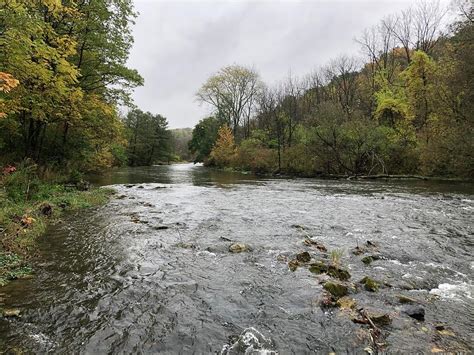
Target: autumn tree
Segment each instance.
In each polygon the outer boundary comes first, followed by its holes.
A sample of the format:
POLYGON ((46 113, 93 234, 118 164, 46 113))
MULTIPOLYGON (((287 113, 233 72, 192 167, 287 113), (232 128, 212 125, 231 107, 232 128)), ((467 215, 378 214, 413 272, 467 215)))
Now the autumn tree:
POLYGON ((223 167, 231 165, 235 158, 236 148, 233 134, 231 130, 226 124, 219 129, 217 139, 212 150, 210 154, 210 163, 219 167, 223 167))

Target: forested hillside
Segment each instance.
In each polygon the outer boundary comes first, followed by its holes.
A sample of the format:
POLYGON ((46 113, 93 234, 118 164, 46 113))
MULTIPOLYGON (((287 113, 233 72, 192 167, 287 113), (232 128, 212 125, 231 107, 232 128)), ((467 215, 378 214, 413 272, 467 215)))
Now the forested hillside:
POLYGON ((302 78, 289 76, 286 81, 271 87, 264 84, 254 69, 235 65, 224 68, 206 81, 197 93, 198 100, 214 108, 215 115, 203 120, 195 127, 190 147, 196 154, 196 160, 212 165, 264 172, 281 172, 308 176, 325 175, 421 174, 431 176, 461 177, 470 178, 474 176, 473 142, 474 124, 474 12, 470 2, 457 2, 456 19, 446 27, 445 22, 454 15, 429 0, 401 13, 387 17, 375 26, 356 36, 364 57, 340 56, 302 78))

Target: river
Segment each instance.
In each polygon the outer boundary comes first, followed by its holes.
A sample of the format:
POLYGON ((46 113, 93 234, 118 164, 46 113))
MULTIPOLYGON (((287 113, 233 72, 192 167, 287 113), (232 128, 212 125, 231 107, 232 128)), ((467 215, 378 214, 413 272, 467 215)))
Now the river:
POLYGON ((327 254, 302 242, 309 237, 342 254, 339 264, 348 269, 354 285, 366 275, 380 281, 382 286, 378 292, 369 292, 361 288, 349 295, 357 302, 357 308, 382 310, 390 315, 392 323, 382 327, 381 347, 390 352, 426 353, 444 350, 472 351, 473 308, 473 208, 473 185, 419 181, 399 182, 370 182, 305 179, 271 179, 236 173, 214 171, 198 165, 177 165, 121 169, 96 178, 96 184, 113 186, 117 193, 106 206, 65 216, 61 222, 51 226, 40 242, 40 256, 34 260, 36 275, 33 279, 15 281, 0 290, 4 306, 21 309, 21 317, 0 319, 0 350, 32 353, 162 353, 166 354, 259 353, 295 354, 340 352, 363 353, 370 344, 368 326, 352 322, 350 311, 321 307, 322 285, 327 276, 311 274, 306 266, 290 272, 287 263, 298 253, 308 250, 313 260, 327 260, 327 254), (425 321, 409 318, 398 299, 400 294, 416 299, 425 311, 425 321), (356 246, 366 246, 368 240, 380 259, 366 265, 352 252, 356 246), (230 253, 228 247, 235 242, 249 244, 251 252, 230 253))

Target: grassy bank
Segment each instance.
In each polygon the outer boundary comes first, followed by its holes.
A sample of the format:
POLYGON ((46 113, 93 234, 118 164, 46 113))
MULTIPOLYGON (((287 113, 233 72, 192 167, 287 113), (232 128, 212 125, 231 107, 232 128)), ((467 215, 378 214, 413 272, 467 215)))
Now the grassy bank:
POLYGON ((103 204, 107 201, 112 191, 108 189, 90 188, 84 183, 66 183, 60 179, 48 180, 40 179, 34 170, 23 169, 18 171, 3 173, 0 178, 0 287, 14 279, 30 277, 33 271, 28 264, 28 259, 37 254, 37 241, 44 233, 48 224, 54 221, 65 212, 86 208, 103 204))

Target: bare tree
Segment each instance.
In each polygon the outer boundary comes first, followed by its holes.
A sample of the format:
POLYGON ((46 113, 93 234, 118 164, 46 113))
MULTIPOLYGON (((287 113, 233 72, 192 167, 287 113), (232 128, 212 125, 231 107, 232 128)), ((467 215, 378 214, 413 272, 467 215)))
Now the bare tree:
POLYGON ((350 117, 355 107, 355 100, 357 88, 357 80, 356 73, 357 75, 358 64, 355 58, 343 55, 331 61, 325 70, 326 79, 332 87, 333 100, 339 103, 348 117, 350 117))

